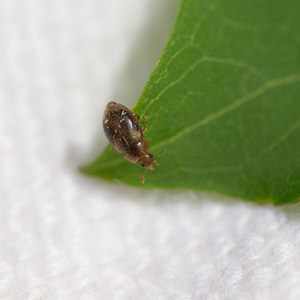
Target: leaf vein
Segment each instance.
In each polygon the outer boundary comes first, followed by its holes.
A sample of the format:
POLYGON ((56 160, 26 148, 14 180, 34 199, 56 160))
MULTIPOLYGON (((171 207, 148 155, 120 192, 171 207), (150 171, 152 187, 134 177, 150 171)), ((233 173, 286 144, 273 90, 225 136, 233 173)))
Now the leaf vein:
POLYGON ((254 157, 248 159, 244 162, 238 165, 234 166, 223 166, 213 167, 203 168, 198 170, 194 168, 195 169, 190 169, 186 167, 180 167, 180 170, 187 173, 197 174, 208 173, 230 172, 234 171, 241 170, 244 168, 250 163, 256 160, 257 159, 262 157, 267 154, 271 151, 282 142, 288 138, 294 131, 300 127, 300 120, 288 128, 285 132, 276 139, 271 145, 254 157))
POLYGON ((243 61, 239 61, 230 59, 214 57, 210 57, 204 56, 186 69, 179 78, 171 82, 164 88, 161 91, 157 96, 151 99, 145 107, 144 111, 141 115, 141 117, 145 115, 146 112, 150 105, 151 105, 158 100, 159 100, 162 95, 173 86, 181 82, 191 71, 204 62, 218 63, 222 64, 226 64, 239 67, 245 68, 251 73, 252 73, 264 81, 266 81, 266 79, 261 72, 254 67, 249 65, 243 61))
POLYGON ((229 105, 212 114, 208 115, 208 116, 192 125, 185 128, 180 131, 174 135, 163 141, 153 146, 152 149, 156 149, 167 144, 172 143, 183 136, 198 128, 206 125, 212 121, 232 111, 253 99, 261 95, 265 92, 272 89, 283 85, 290 84, 295 82, 300 81, 300 73, 299 73, 277 79, 268 81, 259 88, 246 96, 241 98, 229 105))

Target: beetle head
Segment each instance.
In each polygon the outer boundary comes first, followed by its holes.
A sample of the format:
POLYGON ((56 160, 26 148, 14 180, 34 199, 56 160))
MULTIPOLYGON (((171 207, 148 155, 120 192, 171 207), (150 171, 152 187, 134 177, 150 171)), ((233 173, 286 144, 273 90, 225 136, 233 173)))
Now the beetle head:
POLYGON ((158 165, 160 164, 156 161, 156 157, 161 154, 167 151, 160 151, 153 159, 153 155, 149 153, 144 153, 139 161, 140 165, 145 168, 146 168, 143 174, 142 179, 142 183, 144 183, 144 177, 147 170, 150 169, 152 171, 154 170, 153 165, 154 164, 158 165))
POLYGON ((143 153, 143 154, 140 159, 139 162, 141 166, 145 168, 146 167, 151 169, 151 167, 153 170, 153 167, 152 167, 154 162, 153 157, 153 155, 149 153, 143 153))

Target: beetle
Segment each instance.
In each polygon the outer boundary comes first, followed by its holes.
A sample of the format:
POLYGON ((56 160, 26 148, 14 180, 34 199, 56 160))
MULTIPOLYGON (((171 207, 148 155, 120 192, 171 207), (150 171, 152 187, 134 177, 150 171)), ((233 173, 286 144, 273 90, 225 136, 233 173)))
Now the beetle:
POLYGON ((138 162, 142 167, 146 168, 142 177, 142 183, 144 183, 144 177, 147 169, 154 171, 153 164, 160 165, 156 160, 157 156, 166 151, 160 151, 153 159, 153 155, 149 153, 148 140, 144 140, 144 132, 146 128, 144 121, 143 124, 143 129, 140 123, 140 116, 121 104, 112 101, 108 103, 104 111, 103 118, 103 128, 106 136, 116 153, 124 153, 125 151, 124 159, 134 164, 138 162))

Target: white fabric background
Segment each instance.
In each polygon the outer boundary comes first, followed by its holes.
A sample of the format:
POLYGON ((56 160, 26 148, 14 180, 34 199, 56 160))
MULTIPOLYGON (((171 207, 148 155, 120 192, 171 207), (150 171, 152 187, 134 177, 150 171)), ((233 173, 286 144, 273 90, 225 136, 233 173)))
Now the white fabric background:
POLYGON ((0 299, 7 299, 182 299, 300 299, 300 226, 299 205, 287 207, 260 206, 240 201, 190 193, 144 191, 84 177, 77 172, 77 166, 92 158, 105 147, 106 143, 100 124, 103 108, 109 100, 116 99, 130 106, 135 103, 159 54, 175 13, 178 1, 142 0, 48 0, 0 0, 0 299))

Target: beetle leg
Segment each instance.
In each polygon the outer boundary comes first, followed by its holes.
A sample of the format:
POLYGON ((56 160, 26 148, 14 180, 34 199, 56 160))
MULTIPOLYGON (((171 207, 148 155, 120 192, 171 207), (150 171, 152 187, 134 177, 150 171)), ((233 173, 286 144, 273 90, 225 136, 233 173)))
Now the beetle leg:
POLYGON ((139 120, 140 120, 140 116, 139 115, 134 113, 134 116, 139 120))
POLYGON ((149 138, 145 140, 147 143, 151 142, 152 140, 153 139, 149 138))
POLYGON ((146 128, 146 122, 149 117, 150 116, 145 116, 142 121, 143 129, 143 134, 145 132, 146 128))
POLYGON ((131 109, 132 112, 137 119, 140 120, 140 116, 132 111, 135 109, 135 104, 131 109))
POLYGON ((142 176, 142 184, 144 184, 145 178, 145 173, 147 172, 148 168, 147 166, 142 176))
POLYGON ((109 151, 113 151, 115 153, 123 153, 118 151, 117 152, 116 148, 115 148, 112 146, 110 146, 109 149, 109 151))

